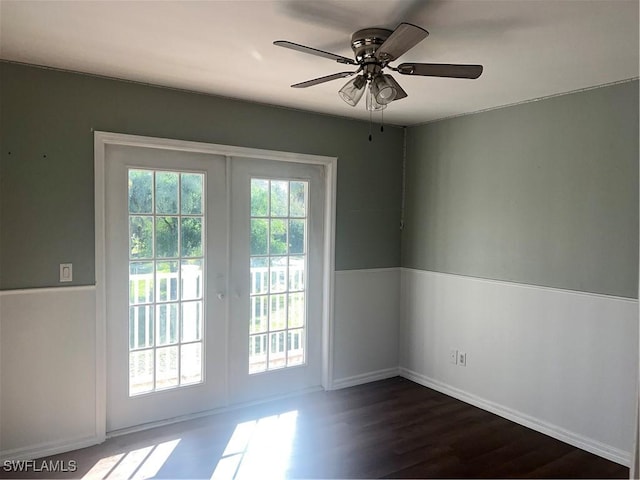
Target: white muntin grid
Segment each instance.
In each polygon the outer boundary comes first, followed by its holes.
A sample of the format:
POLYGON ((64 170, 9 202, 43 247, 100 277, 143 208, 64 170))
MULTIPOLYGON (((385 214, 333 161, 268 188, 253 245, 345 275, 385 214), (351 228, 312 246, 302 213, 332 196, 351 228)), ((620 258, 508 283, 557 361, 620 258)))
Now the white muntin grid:
POLYGON ((180 171, 143 168, 128 168, 129 196, 132 188, 132 173, 147 176, 150 181, 146 208, 129 210, 129 395, 133 396, 202 382, 204 377, 204 355, 205 269, 206 234, 205 225, 205 204, 206 178, 203 172, 180 171), (199 188, 199 208, 194 211, 185 211, 183 204, 184 176, 195 178, 199 188), (175 178, 175 191, 171 208, 160 208, 158 198, 158 177, 169 176, 175 178), (199 224, 200 241, 196 251, 186 251, 183 243, 184 229, 189 223, 199 224), (174 238, 168 238, 168 250, 160 251, 158 239, 162 223, 174 228, 174 238), (145 252, 136 250, 134 230, 141 225, 147 232, 145 252))
POLYGON ((253 374, 306 364, 307 305, 308 193, 308 180, 288 179, 251 178, 253 206, 253 194, 266 196, 266 203, 260 211, 252 209, 251 216, 252 228, 250 266, 249 373, 253 374), (262 244, 254 237, 254 226, 261 226, 266 235, 262 244), (281 200, 274 206, 274 198, 281 200), (295 226, 297 233, 292 235, 295 226), (281 242, 276 241, 279 235, 281 242))

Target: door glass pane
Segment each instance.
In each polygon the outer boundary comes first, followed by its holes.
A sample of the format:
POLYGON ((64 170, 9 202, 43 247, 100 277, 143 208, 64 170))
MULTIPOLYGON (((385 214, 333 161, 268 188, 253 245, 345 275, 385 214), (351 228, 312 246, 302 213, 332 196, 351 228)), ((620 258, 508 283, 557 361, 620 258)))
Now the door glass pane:
POLYGON ((179 194, 178 190, 179 174, 176 172, 156 172, 156 214, 179 214, 178 210, 179 194))
POLYGON ((287 291, 287 283, 288 277, 287 273, 288 267, 287 257, 270 257, 270 286, 269 291, 272 293, 283 292, 287 291))
POLYGON ((304 292, 300 292, 296 293, 289 294, 288 306, 289 310, 288 317, 288 327, 291 328, 303 327, 305 320, 305 296, 304 292))
POLYGON ((269 180, 253 179, 251 181, 251 217, 269 217, 269 180))
POLYGON ((152 305, 145 305, 141 306, 131 306, 129 309, 129 346, 131 350, 153 346, 154 342, 154 309, 152 305))
POLYGON ((289 256, 289 291, 303 291, 305 288, 305 272, 306 258, 303 256, 289 256))
POLYGON ((198 301, 186 302, 182 303, 182 321, 181 338, 182 342, 190 342, 198 340, 201 340, 202 328, 202 302, 198 301))
POLYGON ((278 295, 270 295, 269 328, 270 331, 285 329, 287 320, 287 298, 286 294, 282 294, 278 295))
POLYGON ((251 276, 250 283, 250 294, 258 294, 267 293, 269 288, 269 257, 251 257, 250 262, 250 272, 251 276))
POLYGON ((179 282, 178 269, 179 261, 164 261, 160 262, 156 262, 156 289, 159 302, 176 301, 178 298, 178 288, 179 282))
POLYGON ((281 368, 286 366, 286 359, 285 338, 286 332, 281 331, 279 332, 270 333, 270 344, 268 365, 268 369, 271 370, 281 368))
POLYGON ((290 217, 306 217, 307 188, 307 182, 296 182, 292 181, 290 184, 290 217))
POLYGON ((303 254, 305 251, 305 220, 289 220, 289 252, 292 254, 303 254))
POLYGON ((181 263, 181 284, 182 300, 190 300, 202 298, 203 261, 202 260, 183 260, 181 263))
POLYGON ((304 329, 296 329, 294 330, 289 330, 287 340, 287 366, 293 366, 302 364, 304 361, 304 351, 303 347, 304 343, 304 329))
POLYGON ((178 349, 177 345, 172 347, 158 348, 156 351, 156 367, 157 371, 156 378, 156 389, 161 389, 178 385, 178 349))
POLYGON ((288 203, 289 197, 288 190, 289 192, 289 182, 285 181, 270 181, 271 186, 270 209, 270 217, 287 217, 289 209, 288 203))
POLYGON ((287 228, 287 221, 282 219, 272 219, 270 222, 270 244, 269 253, 272 255, 282 255, 286 254, 288 249, 287 228))
POLYGON ((268 255, 269 226, 269 223, 267 219, 257 218, 251 218, 251 230, 250 253, 252 255, 268 255))
POLYGON ((198 383, 202 381, 202 341, 194 343, 183 345, 181 349, 181 384, 185 385, 188 384, 198 383))
POLYGON ((130 352, 129 357, 129 386, 130 395, 134 395, 142 393, 146 393, 154 390, 154 349, 130 352))
POLYGON ((153 172, 148 170, 142 170, 130 169, 128 177, 128 207, 129 213, 142 213, 151 214, 153 210, 153 172))
POLYGON ((181 255, 184 257, 198 257, 202 256, 202 225, 203 221, 202 217, 183 217, 181 220, 181 255))
POLYGON ((129 237, 130 259, 149 259, 153 258, 153 216, 129 216, 129 237))
POLYGON ((261 335, 250 335, 249 340, 249 373, 256 373, 265 371, 267 364, 267 337, 266 333, 261 335))
POLYGON ((203 330, 204 288, 203 284, 205 264, 204 209, 204 173, 129 169, 128 197, 129 215, 129 396, 201 382, 203 378, 203 330))
POLYGON ((257 295, 251 297, 250 301, 251 303, 251 309, 250 313, 251 317, 250 324, 250 333, 252 334, 265 332, 268 330, 269 296, 267 295, 257 295))
POLYGON ((129 267, 130 274, 129 277, 129 291, 130 305, 150 303, 154 301, 154 285, 153 262, 130 262, 129 267))
POLYGON ((171 303, 167 304, 158 304, 156 310, 156 328, 157 344, 160 345, 174 344, 178 342, 178 324, 179 320, 178 313, 178 303, 171 303))
POLYGON ((305 295, 307 254, 307 224, 308 182, 299 180, 275 180, 251 178, 250 260, 249 374, 305 364, 305 348, 306 308, 305 295))
POLYGON ((162 258, 174 258, 178 256, 178 217, 163 216, 161 217, 156 217, 156 256, 162 258))
POLYGON ((204 211, 203 202, 203 185, 204 175, 195 173, 195 174, 182 173, 181 176, 181 213, 184 215, 202 215, 204 211))

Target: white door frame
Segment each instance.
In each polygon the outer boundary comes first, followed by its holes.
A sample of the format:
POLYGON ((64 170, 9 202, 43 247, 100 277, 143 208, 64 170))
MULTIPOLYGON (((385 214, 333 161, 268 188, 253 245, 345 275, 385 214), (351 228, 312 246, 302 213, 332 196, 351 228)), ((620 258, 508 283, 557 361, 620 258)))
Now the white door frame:
POLYGON ((324 167, 327 192, 325 196, 323 254, 324 258, 323 271, 322 359, 322 385, 325 390, 333 389, 334 304, 336 194, 337 184, 337 158, 324 156, 258 149, 134 135, 95 131, 94 136, 95 224, 96 317, 95 321, 96 371, 96 433, 99 441, 106 439, 106 364, 106 241, 105 208, 106 204, 105 175, 106 149, 108 145, 132 146, 222 155, 227 158, 227 163, 231 162, 233 157, 240 157, 320 165, 324 167))

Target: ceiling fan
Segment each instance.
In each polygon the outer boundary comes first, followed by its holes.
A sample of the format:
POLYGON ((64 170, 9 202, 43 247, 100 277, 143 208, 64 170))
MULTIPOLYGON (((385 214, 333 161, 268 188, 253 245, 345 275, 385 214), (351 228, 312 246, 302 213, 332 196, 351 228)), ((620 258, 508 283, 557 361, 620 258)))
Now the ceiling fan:
POLYGON ((339 90, 340 97, 351 106, 356 106, 367 90, 366 105, 369 111, 382 110, 391 102, 408 96, 392 76, 383 72, 385 67, 402 75, 476 79, 483 73, 483 65, 419 63, 403 63, 394 68, 389 64, 419 43, 430 34, 424 29, 409 23, 401 23, 394 31, 381 28, 367 28, 356 31, 351 38, 351 46, 354 52, 355 60, 350 58, 284 40, 275 41, 274 45, 334 60, 341 64, 358 66, 358 70, 341 72, 290 85, 294 88, 305 88, 341 78, 357 75, 339 90))

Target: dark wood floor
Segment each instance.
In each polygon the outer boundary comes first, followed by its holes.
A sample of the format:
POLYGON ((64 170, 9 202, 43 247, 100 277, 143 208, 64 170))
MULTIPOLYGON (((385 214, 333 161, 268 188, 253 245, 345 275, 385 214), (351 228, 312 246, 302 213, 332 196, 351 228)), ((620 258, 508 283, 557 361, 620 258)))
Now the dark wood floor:
MULTIPOLYGON (((629 469, 596 456, 404 379, 396 378, 331 392, 319 392, 109 439, 104 444, 48 458, 68 467, 71 460, 77 462, 77 472, 57 473, 47 472, 23 474, 0 472, 3 478, 131 478, 359 478, 629 478, 629 469)), ((36 466, 42 470, 43 465, 37 461, 36 466)))

